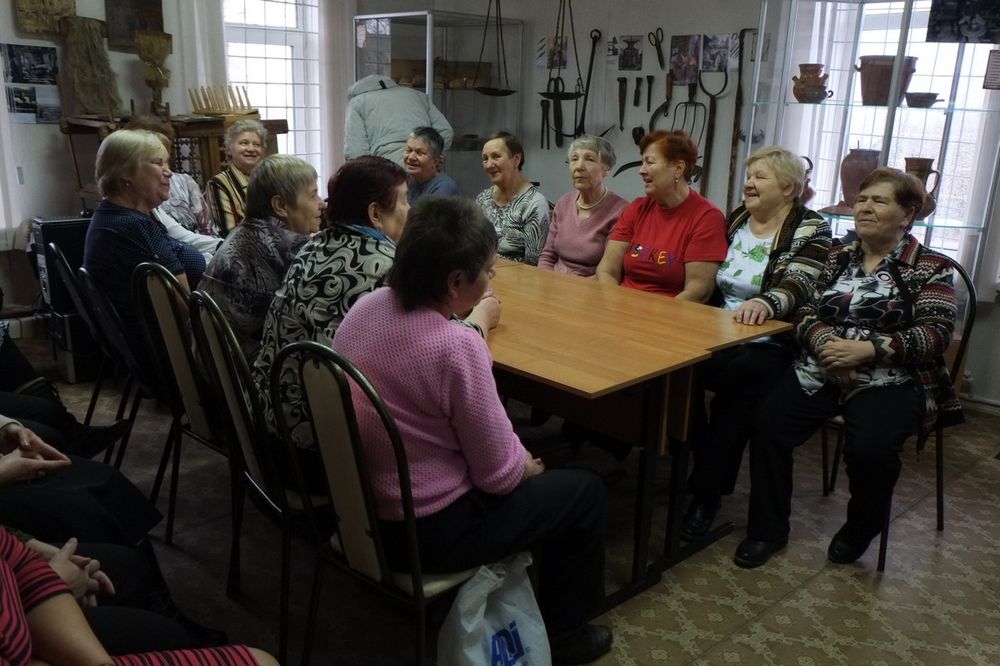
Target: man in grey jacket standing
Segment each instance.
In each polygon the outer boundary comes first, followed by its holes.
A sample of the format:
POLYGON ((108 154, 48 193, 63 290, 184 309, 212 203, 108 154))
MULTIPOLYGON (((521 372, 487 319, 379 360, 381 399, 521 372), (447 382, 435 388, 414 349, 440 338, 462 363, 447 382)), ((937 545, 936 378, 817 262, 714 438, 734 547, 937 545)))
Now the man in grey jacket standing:
POLYGON ((349 87, 345 126, 345 160, 365 155, 376 155, 392 160, 402 166, 404 149, 407 139, 415 127, 430 126, 440 133, 445 142, 445 148, 451 145, 453 130, 449 122, 434 105, 425 93, 415 89, 397 85, 390 77, 382 75, 369 75, 349 87))

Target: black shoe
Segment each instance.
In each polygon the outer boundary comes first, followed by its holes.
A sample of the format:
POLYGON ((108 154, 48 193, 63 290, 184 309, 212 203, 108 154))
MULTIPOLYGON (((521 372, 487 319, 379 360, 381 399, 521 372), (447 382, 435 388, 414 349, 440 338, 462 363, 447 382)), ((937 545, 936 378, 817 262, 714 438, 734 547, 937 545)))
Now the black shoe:
POLYGON ((567 665, 586 664, 594 661, 609 651, 613 641, 611 629, 600 625, 587 624, 561 635, 549 638, 552 663, 556 665, 567 665))
POLYGON ((850 528, 848 522, 836 534, 831 541, 828 548, 828 559, 832 562, 840 564, 851 564, 863 556, 875 535, 865 538, 850 528))
POLYGON ((712 496, 696 494, 692 499, 683 519, 680 535, 685 541, 696 541, 703 537, 710 529, 721 506, 721 498, 717 496, 712 496))
POLYGON ((129 421, 122 419, 113 424, 105 426, 92 426, 78 425, 66 433, 67 445, 69 454, 87 458, 91 458, 104 451, 118 442, 126 435, 129 429, 129 421))
POLYGON ((787 537, 776 541, 763 541, 746 538, 740 543, 734 556, 734 562, 739 566, 743 568, 756 568, 766 563, 772 554, 782 549, 787 545, 788 541, 787 537))

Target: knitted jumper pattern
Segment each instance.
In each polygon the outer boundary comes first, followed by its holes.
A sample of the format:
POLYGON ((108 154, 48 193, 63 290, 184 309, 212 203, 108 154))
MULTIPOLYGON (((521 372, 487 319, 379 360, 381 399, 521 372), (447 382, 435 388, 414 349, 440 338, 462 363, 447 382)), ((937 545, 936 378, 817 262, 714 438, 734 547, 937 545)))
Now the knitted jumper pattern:
MULTIPOLYGON (((921 393, 922 412, 917 448, 922 448, 927 436, 939 422, 944 427, 965 421, 942 355, 951 341, 957 314, 957 301, 953 283, 952 261, 946 256, 923 247, 912 235, 908 234, 886 259, 903 284, 896 284, 895 299, 885 309, 909 309, 909 315, 896 327, 876 332, 870 339, 876 350, 875 363, 905 367, 910 371, 921 393)), ((811 299, 799 309, 796 319, 796 333, 805 351, 814 355, 833 336, 838 335, 838 322, 827 322, 817 316, 817 305, 820 295, 837 280, 848 264, 860 260, 861 240, 834 247, 819 277, 811 299)))
MULTIPOLYGON (((767 304, 775 319, 786 320, 793 315, 798 306, 805 302, 811 294, 815 280, 819 275, 827 258, 831 245, 831 231, 829 223, 819 214, 796 201, 777 234, 761 284, 761 294, 754 298, 767 304)), ((743 205, 731 213, 727 225, 727 240, 731 244, 738 229, 750 221, 750 213, 743 205)))
MULTIPOLYGON (((477 331, 424 306, 407 312, 390 288, 381 288, 360 299, 348 313, 334 335, 333 348, 355 364, 373 385, 395 419, 407 452, 415 512, 418 518, 438 512, 475 487, 492 494, 507 494, 520 483, 527 454, 515 432, 499 398, 492 374, 492 359, 485 341, 477 331)), ((399 485, 391 443, 374 409, 355 386, 355 405, 379 518, 386 520, 403 520, 399 485)))

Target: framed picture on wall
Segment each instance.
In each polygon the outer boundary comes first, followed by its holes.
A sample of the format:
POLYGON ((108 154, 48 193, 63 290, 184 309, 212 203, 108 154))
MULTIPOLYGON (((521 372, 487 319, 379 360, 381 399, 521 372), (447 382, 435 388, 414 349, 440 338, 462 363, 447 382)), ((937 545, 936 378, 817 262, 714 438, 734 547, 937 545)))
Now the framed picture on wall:
POLYGON ((105 0, 108 48, 120 51, 135 52, 134 35, 136 30, 142 30, 163 31, 163 20, 161 0, 105 0))

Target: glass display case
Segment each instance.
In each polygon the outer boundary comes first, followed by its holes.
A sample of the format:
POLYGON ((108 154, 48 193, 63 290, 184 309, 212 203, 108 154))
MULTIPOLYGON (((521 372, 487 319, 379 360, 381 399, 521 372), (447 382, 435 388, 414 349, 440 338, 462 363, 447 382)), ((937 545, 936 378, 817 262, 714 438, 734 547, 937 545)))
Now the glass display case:
POLYGON ((498 26, 496 18, 440 11, 420 11, 355 16, 355 81, 374 73, 391 76, 396 83, 424 89, 455 130, 454 142, 446 154, 445 169, 456 181, 465 195, 472 196, 487 185, 487 180, 482 171, 480 157, 483 138, 498 130, 506 130, 520 136, 518 105, 522 65, 522 42, 523 26, 520 20, 501 18, 498 26))
POLYGON ((973 271, 981 252, 984 226, 996 204, 994 188, 1000 166, 1000 92, 983 89, 988 54, 997 45, 933 41, 939 38, 929 0, 882 1, 862 0, 763 0, 757 38, 752 46, 755 63, 747 135, 754 139, 746 152, 775 143, 808 157, 814 166, 810 183, 816 194, 808 204, 832 220, 835 235, 844 235, 853 225, 851 208, 859 181, 875 167, 885 165, 906 170, 924 179, 935 200, 924 210, 914 232, 925 245, 942 250, 973 271))

